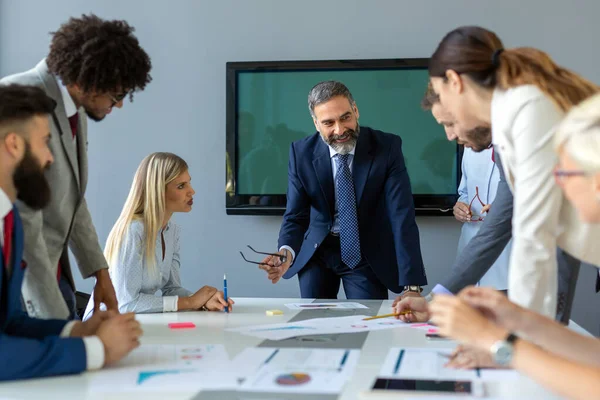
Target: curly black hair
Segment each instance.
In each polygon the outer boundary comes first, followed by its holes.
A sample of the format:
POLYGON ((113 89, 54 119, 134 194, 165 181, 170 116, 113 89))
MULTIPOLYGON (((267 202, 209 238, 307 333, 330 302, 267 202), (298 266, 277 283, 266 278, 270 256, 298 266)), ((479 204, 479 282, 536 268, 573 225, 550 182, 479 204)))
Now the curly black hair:
POLYGON ((49 53, 46 60, 50 72, 58 76, 65 85, 78 84, 84 92, 93 91, 103 93, 129 90, 131 99, 134 91, 143 90, 152 79, 149 73, 152 64, 149 57, 139 44, 138 39, 133 35, 134 29, 126 21, 120 20, 106 21, 93 14, 84 15, 80 18, 71 18, 55 32, 51 32, 52 36, 49 53))

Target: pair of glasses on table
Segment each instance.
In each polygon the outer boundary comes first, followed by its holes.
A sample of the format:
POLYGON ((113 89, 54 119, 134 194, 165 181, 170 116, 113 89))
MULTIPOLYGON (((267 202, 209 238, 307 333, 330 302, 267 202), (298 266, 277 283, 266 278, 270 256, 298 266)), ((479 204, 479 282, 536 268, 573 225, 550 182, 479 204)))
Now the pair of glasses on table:
POLYGON ((472 206, 475 200, 477 199, 483 208, 485 205, 481 199, 479 195, 478 185, 477 187, 476 185, 476 194, 473 198, 469 204, 468 209, 468 210, 471 215, 470 221, 473 222, 480 222, 484 220, 484 219, 483 215, 476 215, 472 213, 472 206))
MULTIPOLYGON (((280 258, 281 262, 285 263, 287 259, 287 256, 285 255, 274 253, 270 253, 257 251, 254 249, 249 245, 247 245, 248 248, 256 254, 267 255, 280 258)), ((240 253, 242 257, 246 262, 258 265, 269 265, 269 264, 261 262, 252 261, 247 259, 241 251, 240 252, 240 253)))

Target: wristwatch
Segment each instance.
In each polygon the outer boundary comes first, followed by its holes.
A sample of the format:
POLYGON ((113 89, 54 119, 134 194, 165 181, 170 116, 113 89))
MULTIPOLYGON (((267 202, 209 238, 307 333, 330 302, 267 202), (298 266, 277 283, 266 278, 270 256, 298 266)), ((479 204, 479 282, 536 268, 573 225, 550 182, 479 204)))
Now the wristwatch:
POLYGON ((418 293, 420 294, 423 290, 424 289, 420 286, 414 285, 407 285, 409 286, 404 286, 404 291, 407 292, 413 292, 418 293))
POLYGON ((505 339, 497 342, 492 345, 490 349, 491 354, 493 359, 496 364, 503 366, 509 366, 512 361, 514 349, 514 344, 519 337, 512 333, 505 339))

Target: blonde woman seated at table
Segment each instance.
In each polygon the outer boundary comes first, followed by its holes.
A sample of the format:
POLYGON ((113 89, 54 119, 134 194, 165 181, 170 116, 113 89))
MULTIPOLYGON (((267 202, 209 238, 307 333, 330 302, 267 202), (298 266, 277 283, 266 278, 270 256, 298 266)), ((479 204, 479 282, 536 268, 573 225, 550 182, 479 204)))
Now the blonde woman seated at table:
MULTIPOLYGON (((174 212, 191 212, 195 192, 192 187, 187 163, 175 154, 160 152, 147 156, 137 169, 131 189, 120 216, 109 234, 104 254, 110 266, 109 271, 115 290, 120 312, 152 313, 191 310, 223 311, 228 306, 230 311, 234 303, 230 298, 226 303, 223 292, 207 285, 194 293, 182 287, 180 276, 180 227, 170 220, 174 212), (155 293, 160 290, 160 296, 155 293)), ((93 297, 89 300, 83 319, 88 319, 93 313, 94 302, 93 297)))
MULTIPOLYGON (((504 296, 492 289, 471 287, 465 289, 456 297, 435 295, 429 310, 432 322, 439 326, 441 334, 490 353, 498 364, 512 367, 550 389, 569 399, 586 399, 597 398, 600 391, 600 339, 581 335, 551 319, 512 303, 504 296)), ((573 109, 559 126, 555 135, 555 143, 560 163, 554 171, 556 182, 562 189, 566 198, 577 210, 580 220, 587 223, 600 223, 600 95, 596 95, 573 109)))

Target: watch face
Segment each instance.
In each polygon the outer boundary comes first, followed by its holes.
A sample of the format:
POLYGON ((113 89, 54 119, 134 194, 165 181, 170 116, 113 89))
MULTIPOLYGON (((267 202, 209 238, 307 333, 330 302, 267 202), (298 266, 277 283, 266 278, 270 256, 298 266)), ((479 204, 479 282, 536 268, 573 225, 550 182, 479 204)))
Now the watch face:
POLYGON ((506 342, 502 342, 497 348, 494 357, 495 361, 499 364, 504 366, 509 364, 512 358, 513 349, 511 344, 506 342))

